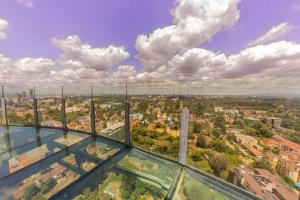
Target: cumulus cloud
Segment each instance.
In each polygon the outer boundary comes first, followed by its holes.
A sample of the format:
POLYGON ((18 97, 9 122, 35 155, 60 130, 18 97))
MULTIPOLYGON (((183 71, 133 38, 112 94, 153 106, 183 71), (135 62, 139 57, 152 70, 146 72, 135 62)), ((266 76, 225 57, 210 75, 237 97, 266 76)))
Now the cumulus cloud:
POLYGON ((295 4, 297 5, 294 5, 293 9, 297 11, 300 11, 300 4, 295 4))
POLYGON ((255 46, 261 44, 267 43, 275 40, 285 35, 296 28, 297 27, 293 25, 285 22, 278 25, 274 26, 268 31, 261 36, 256 39, 256 40, 249 42, 247 46, 249 47, 251 46, 255 46))
POLYGON ((105 71, 110 69, 111 67, 128 58, 130 55, 125 49, 124 47, 119 47, 111 45, 107 47, 101 48, 94 48, 90 46, 90 45, 86 43, 82 43, 80 37, 76 35, 71 35, 67 37, 61 39, 55 38, 51 38, 54 45, 62 50, 63 52, 59 59, 59 63, 63 66, 70 68, 89 68, 101 71, 105 71))
POLYGON ((50 78, 49 76, 52 68, 53 68, 55 64, 54 61, 48 58, 40 58, 26 57, 18 59, 13 59, 0 54, 0 79, 2 84, 32 84, 36 83, 36 80, 39 79, 42 81, 48 82, 46 80, 50 78))
POLYGON ((49 73, 53 66, 54 66, 54 62, 51 59, 47 58, 36 58, 26 57, 24 58, 18 59, 14 64, 17 70, 18 70, 23 73, 34 74, 38 74, 49 73))
POLYGON ((240 0, 217 0, 213 1, 209 0, 185 0, 183 1, 177 0, 176 5, 172 12, 174 24, 156 30, 149 35, 138 35, 136 42, 136 48, 138 53, 138 57, 142 63, 144 70, 150 72, 156 70, 158 66, 162 65, 176 54, 181 53, 190 48, 197 47, 204 42, 208 41, 217 33, 222 29, 230 27, 236 23, 239 18, 239 13, 237 6, 240 0))
POLYGON ((6 39, 7 35, 4 31, 6 30, 9 24, 8 21, 4 20, 5 19, 0 18, 0 40, 6 39))
POLYGON ((17 0, 18 3, 26 7, 27 8, 33 8, 33 2, 32 4, 31 0, 17 0))

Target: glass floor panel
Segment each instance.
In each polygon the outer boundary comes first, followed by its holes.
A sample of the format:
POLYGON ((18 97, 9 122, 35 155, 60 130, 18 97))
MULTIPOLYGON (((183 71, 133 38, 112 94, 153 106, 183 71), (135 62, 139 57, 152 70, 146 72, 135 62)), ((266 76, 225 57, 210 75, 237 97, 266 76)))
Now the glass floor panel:
MULTIPOLYGON (((37 162, 60 151, 65 148, 75 144, 89 137, 89 136, 77 133, 71 132, 65 133, 62 131, 58 130, 44 129, 40 129, 40 131, 36 131, 35 136, 35 142, 27 143, 17 148, 11 149, 7 152, 0 153, 0 178, 4 177, 10 174, 18 171, 21 169, 37 162)), ((21 137, 22 133, 18 133, 21 137)), ((5 140, 9 142, 11 140, 5 140)))
POLYGON ((86 199, 143 199, 147 200, 172 199, 184 200, 203 199, 225 200, 230 199, 255 199, 246 192, 224 183, 216 178, 212 178, 184 167, 175 162, 160 157, 153 154, 132 148, 127 148, 121 143, 101 137, 95 137, 85 134, 71 131, 65 132, 59 129, 44 128, 38 129, 27 127, 0 127, 0 143, 1 147, 0 158, 0 199, 8 200, 45 199, 73 199, 77 200, 86 199))
MULTIPOLYGON (((0 179, 0 196, 4 199, 12 199, 16 200, 21 199, 47 199, 74 182, 101 163, 110 156, 112 156, 119 151, 122 145, 113 143, 104 139, 99 138, 95 139, 90 136, 84 134, 72 132, 64 133, 63 132, 55 137, 43 142, 37 147, 9 159, 1 163, 8 163, 7 171, 3 166, 0 179), (11 163, 13 163, 14 168, 11 167, 11 163)), ((52 129, 40 129, 42 130, 39 132, 52 131, 52 129)))
POLYGON ((72 188, 68 188, 66 192, 55 198, 60 199, 73 199, 77 200, 86 199, 142 199, 148 200, 155 199, 165 199, 167 196, 172 184, 175 180, 180 170, 179 165, 159 158, 135 149, 125 150, 121 151, 118 157, 114 157, 109 163, 100 167, 94 172, 72 188))
POLYGON ((238 200, 249 200, 252 198, 244 197, 242 196, 233 190, 231 190, 225 186, 221 183, 218 183, 209 178, 196 173, 193 171, 188 169, 184 169, 179 181, 180 184, 177 192, 174 199, 179 200, 233 200, 231 199, 238 200))

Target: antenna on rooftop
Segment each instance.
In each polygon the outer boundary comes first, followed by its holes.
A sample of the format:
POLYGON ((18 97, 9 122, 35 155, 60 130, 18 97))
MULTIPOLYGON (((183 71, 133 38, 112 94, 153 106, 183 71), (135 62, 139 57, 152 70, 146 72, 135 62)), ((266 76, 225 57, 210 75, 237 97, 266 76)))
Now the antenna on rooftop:
POLYGON ((0 87, 2 88, 1 91, 2 89, 1 95, 2 93, 2 98, 4 98, 4 86, 0 87))
POLYGON ((186 80, 186 98, 188 95, 188 80, 186 80))
POLYGON ((93 102, 93 86, 91 86, 91 99, 93 102))

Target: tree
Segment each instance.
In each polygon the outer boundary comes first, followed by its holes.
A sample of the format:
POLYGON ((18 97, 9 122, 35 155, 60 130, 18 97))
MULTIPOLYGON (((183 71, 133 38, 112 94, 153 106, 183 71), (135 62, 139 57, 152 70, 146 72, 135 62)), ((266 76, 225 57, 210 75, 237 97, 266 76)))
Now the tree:
POLYGON ((227 140, 237 142, 237 139, 234 133, 230 132, 229 132, 226 137, 227 140))
POLYGON ((221 136, 222 130, 221 128, 217 127, 218 128, 213 128, 212 135, 215 137, 219 138, 221 136))
POLYGON ((214 156, 209 159, 209 164, 213 171, 215 175, 219 177, 222 171, 226 170, 227 169, 228 161, 226 157, 223 155, 219 155, 221 156, 214 156))
POLYGON ((203 160, 203 159, 202 155, 200 151, 193 151, 191 155, 192 160, 195 162, 203 160))
POLYGON ((260 160, 255 162, 254 165, 255 168, 260 168, 265 169, 271 172, 273 171, 272 168, 271 162, 266 158, 264 156, 264 158, 260 160))
POLYGON ((229 150, 230 150, 225 141, 221 139, 218 138, 213 140, 212 141, 210 144, 213 149, 219 152, 225 152, 229 150))
POLYGON ((205 134, 200 134, 197 139, 196 146, 201 148, 205 148, 206 146, 206 139, 204 135, 205 134))

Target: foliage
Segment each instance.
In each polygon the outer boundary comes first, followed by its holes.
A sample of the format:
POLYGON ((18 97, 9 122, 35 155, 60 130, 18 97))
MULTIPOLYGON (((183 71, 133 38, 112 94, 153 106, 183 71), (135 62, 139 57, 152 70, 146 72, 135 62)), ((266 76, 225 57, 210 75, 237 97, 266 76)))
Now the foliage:
POLYGON ((213 171, 215 175, 219 177, 222 171, 226 170, 228 165, 228 161, 226 157, 224 155, 220 155, 218 156, 214 156, 209 159, 209 164, 213 171))
POLYGON ((237 139, 234 133, 233 132, 229 132, 226 137, 227 140, 237 142, 237 139))
POLYGON ((215 139, 213 139, 210 144, 210 147, 219 152, 226 152, 230 150, 230 146, 229 148, 226 143, 223 139, 217 138, 215 139))
POLYGON ((256 168, 260 168, 265 169, 271 172, 273 172, 271 163, 267 158, 263 157, 262 159, 254 162, 254 167, 256 168))
POLYGON ((207 141, 206 143, 206 139, 204 135, 205 134, 200 134, 199 136, 198 134, 197 143, 196 141, 196 146, 201 148, 205 148, 207 144, 206 145, 207 141))

